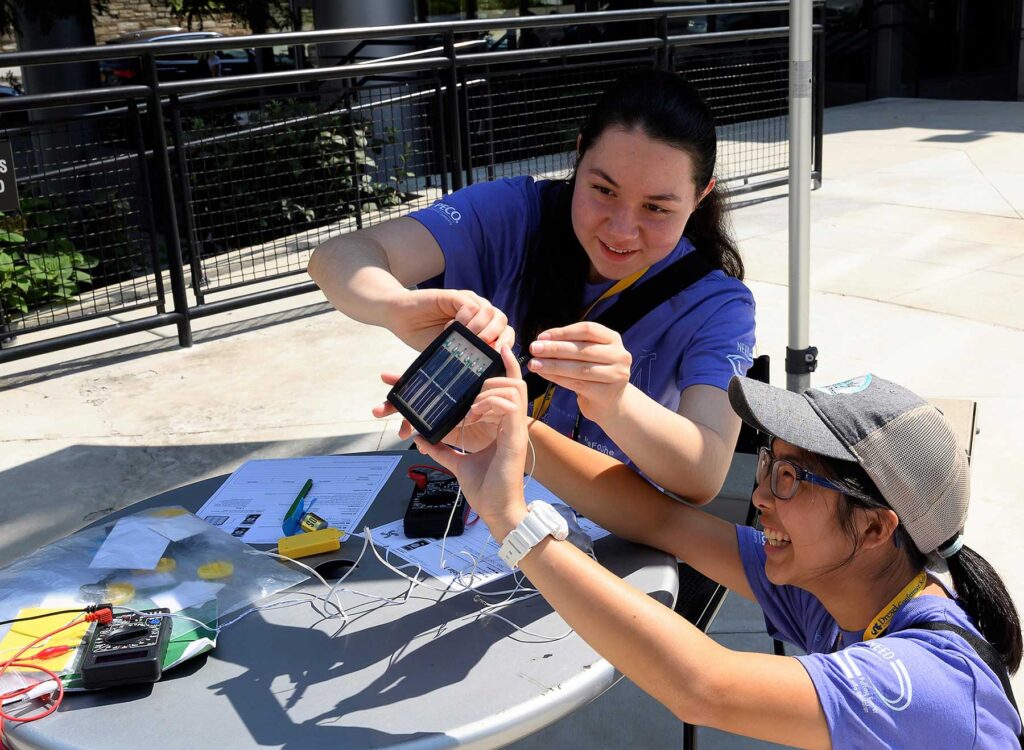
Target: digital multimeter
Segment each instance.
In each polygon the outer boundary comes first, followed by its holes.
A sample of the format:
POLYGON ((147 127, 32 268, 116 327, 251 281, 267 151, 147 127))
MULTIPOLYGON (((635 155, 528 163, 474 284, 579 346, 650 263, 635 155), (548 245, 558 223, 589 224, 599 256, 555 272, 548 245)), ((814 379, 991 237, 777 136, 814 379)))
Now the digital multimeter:
POLYGON ((165 615, 169 614, 169 609, 163 608, 117 614, 109 624, 96 626, 89 641, 80 669, 82 686, 87 689, 96 689, 138 683, 158 681, 161 675, 163 660, 171 630, 171 619, 165 615))
POLYGON ((466 499, 460 492, 457 479, 453 477, 445 480, 427 482, 422 489, 415 486, 404 517, 403 528, 405 535, 410 538, 443 538, 447 529, 447 536, 457 536, 463 534, 465 526, 466 499), (452 508, 457 502, 457 508, 452 508))

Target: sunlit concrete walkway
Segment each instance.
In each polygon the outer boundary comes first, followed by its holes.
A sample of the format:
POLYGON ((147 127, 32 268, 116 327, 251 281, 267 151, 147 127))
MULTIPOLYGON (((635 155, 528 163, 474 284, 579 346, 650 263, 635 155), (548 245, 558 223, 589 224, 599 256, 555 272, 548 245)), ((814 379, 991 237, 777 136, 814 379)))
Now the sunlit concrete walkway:
MULTIPOLYGON (((977 400, 979 433, 974 444, 972 513, 966 539, 1003 573, 1018 603, 1024 608, 1024 548, 1019 541, 1024 494, 1018 470, 1024 402, 1021 392, 1024 333, 1024 103, 885 100, 827 110, 823 186, 812 197, 811 343, 821 350, 817 385, 871 370, 929 396, 977 400)), ((195 347, 179 350, 172 328, 0 366, 0 565, 105 513, 183 483, 230 472, 246 459, 395 447, 395 422, 375 422, 368 409, 385 395, 376 373, 404 368, 413 354, 389 335, 354 323, 331 311, 316 294, 198 321, 195 347)), ((773 382, 782 385, 787 313, 787 206, 784 198, 748 194, 732 216, 757 302, 759 350, 773 357, 773 382)), ((623 683, 593 707, 546 731, 534 746, 565 742, 591 747, 679 747, 679 722, 623 683)), ((771 647, 756 609, 731 597, 715 625, 716 638, 729 646, 765 650, 771 647)), ((702 729, 702 748, 767 747, 702 729)), ((1018 694, 1024 693, 1024 680, 1014 680, 1018 694)))

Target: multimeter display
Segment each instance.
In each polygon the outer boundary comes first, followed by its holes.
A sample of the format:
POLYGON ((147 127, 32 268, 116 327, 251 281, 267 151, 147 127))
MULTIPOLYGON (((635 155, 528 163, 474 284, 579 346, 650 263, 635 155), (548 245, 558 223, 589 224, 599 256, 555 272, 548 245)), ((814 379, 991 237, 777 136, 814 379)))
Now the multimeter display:
POLYGON ((96 627, 89 642, 80 670, 83 688, 93 689, 160 680, 162 663, 171 629, 170 618, 162 615, 169 614, 169 609, 164 608, 115 615, 111 623, 96 627))
POLYGON ((502 363, 499 354, 458 322, 454 322, 426 348, 403 375, 389 393, 387 398, 421 435, 431 443, 436 443, 453 429, 468 411, 485 380, 501 371, 502 363))

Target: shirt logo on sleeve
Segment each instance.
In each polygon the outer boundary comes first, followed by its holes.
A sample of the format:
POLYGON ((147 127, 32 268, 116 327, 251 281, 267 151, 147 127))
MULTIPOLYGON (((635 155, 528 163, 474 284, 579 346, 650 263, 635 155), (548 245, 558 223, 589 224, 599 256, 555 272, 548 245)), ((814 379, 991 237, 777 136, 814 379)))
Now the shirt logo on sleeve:
POLYGON ((731 354, 726 356, 731 365, 735 375, 741 377, 745 375, 747 371, 753 363, 753 352, 750 346, 741 341, 737 341, 737 353, 731 354))
POLYGON ((882 641, 871 641, 858 648, 856 653, 869 654, 891 670, 895 678, 895 685, 883 691, 875 684, 870 675, 864 673, 852 657, 850 648, 828 655, 837 662, 850 686, 860 699, 862 708, 865 713, 876 713, 884 707, 894 712, 902 712, 911 706, 913 692, 911 679, 905 664, 882 641))
POLYGON ((436 211, 446 218, 449 223, 454 226, 460 222, 462 218, 461 212, 454 207, 441 201, 438 201, 430 206, 430 209, 436 211))

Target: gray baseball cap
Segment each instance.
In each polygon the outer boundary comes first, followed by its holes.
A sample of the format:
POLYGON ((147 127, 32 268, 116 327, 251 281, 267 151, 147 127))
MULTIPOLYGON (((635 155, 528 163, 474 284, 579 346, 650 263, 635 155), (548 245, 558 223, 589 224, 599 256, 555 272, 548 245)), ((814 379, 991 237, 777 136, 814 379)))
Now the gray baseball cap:
POLYGON ((858 463, 874 482, 919 549, 926 555, 959 538, 965 524, 970 494, 969 467, 966 454, 947 418, 936 408, 906 388, 869 373, 846 381, 795 393, 744 377, 734 377, 729 386, 730 404, 744 422, 796 446, 819 455, 858 463))

